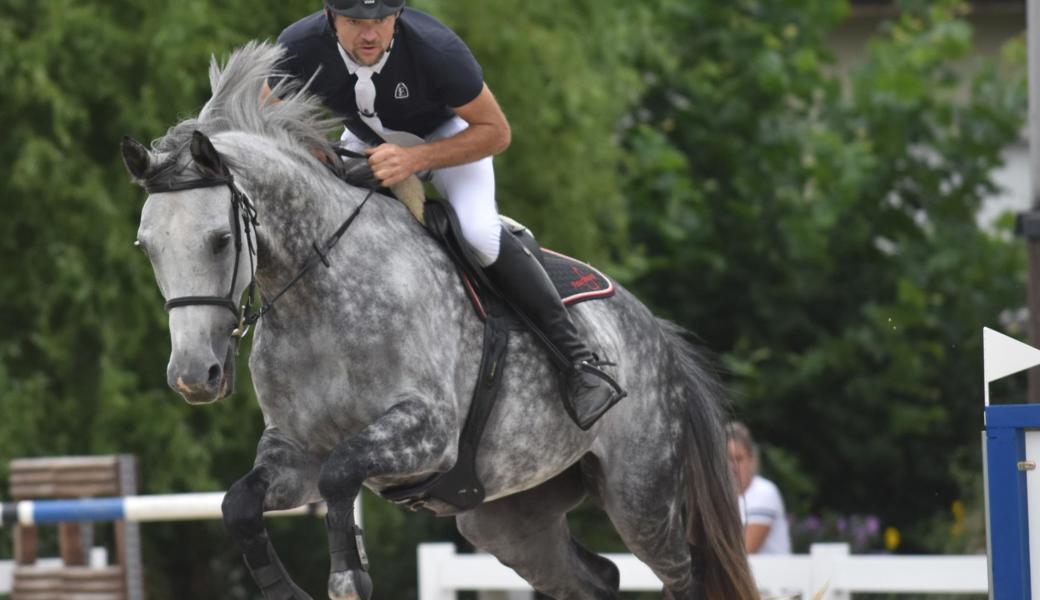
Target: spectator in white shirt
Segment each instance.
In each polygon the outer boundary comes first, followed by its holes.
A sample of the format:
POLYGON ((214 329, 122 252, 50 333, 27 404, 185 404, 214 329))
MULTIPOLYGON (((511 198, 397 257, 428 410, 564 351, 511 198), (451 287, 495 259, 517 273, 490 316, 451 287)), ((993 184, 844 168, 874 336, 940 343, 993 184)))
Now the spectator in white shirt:
POLYGON ((729 457, 740 500, 740 506, 746 549, 749 554, 788 554, 792 551, 786 515, 782 498, 778 488, 774 483, 758 475, 758 450, 747 427, 742 423, 734 421, 727 426, 727 437, 729 457))

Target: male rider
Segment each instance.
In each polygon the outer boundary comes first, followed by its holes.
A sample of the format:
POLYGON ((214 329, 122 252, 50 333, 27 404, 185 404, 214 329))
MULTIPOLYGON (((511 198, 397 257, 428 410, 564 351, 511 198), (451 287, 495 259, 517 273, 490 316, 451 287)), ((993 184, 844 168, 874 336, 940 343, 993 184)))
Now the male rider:
MULTIPOLYGON (((483 78, 482 69, 464 42, 452 31, 428 14, 404 7, 406 0, 324 0, 324 10, 305 17, 284 30, 277 41, 288 50, 282 69, 302 82, 310 82, 310 91, 321 97, 328 108, 348 121, 342 140, 355 150, 377 143, 365 150, 375 176, 388 188, 418 173, 429 171, 435 187, 456 211, 464 237, 490 278, 540 329, 565 356, 570 366, 564 369, 563 394, 568 413, 582 429, 587 429, 623 395, 605 380, 598 361, 580 338, 554 287, 538 261, 513 236, 503 231, 496 207, 492 156, 506 150, 511 140, 510 125, 483 78), (405 137, 413 139, 417 145, 403 146, 405 137)), ((271 92, 265 84, 264 97, 271 92)))

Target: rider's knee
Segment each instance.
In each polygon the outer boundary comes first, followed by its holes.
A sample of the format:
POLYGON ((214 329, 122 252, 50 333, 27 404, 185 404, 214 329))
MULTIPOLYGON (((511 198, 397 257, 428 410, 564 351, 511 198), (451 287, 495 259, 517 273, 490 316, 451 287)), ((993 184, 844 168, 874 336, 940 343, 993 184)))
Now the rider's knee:
POLYGON ((496 216, 495 220, 489 222, 487 219, 477 219, 461 220, 460 225, 463 236, 477 257, 482 266, 487 266, 495 262, 498 256, 502 227, 496 216))

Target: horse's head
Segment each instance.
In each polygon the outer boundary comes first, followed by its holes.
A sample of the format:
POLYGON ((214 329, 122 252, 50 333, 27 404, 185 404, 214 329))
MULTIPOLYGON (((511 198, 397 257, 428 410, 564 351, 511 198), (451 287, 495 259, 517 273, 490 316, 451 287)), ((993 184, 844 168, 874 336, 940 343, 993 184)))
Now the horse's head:
POLYGON ((142 211, 137 243, 150 260, 168 311, 172 350, 167 372, 168 384, 191 404, 209 403, 228 395, 234 388, 235 336, 240 335, 241 316, 238 302, 255 273, 254 246, 250 231, 252 207, 234 183, 223 159, 206 136, 197 130, 190 142, 190 160, 154 154, 133 139, 125 138, 122 145, 124 162, 132 177, 149 191, 149 196, 142 211))
POLYGON ((264 139, 264 148, 277 148, 279 156, 289 163, 286 173, 309 168, 327 178, 332 176, 310 153, 317 148, 338 165, 328 136, 340 123, 326 114, 321 101, 289 77, 282 77, 277 67, 285 50, 276 44, 251 42, 233 52, 222 68, 214 57, 210 67, 211 97, 196 116, 182 120, 153 143, 153 151, 128 138, 122 144, 123 159, 133 179, 150 193, 141 215, 138 242, 150 259, 169 314, 172 351, 168 369, 168 384, 192 404, 212 402, 233 391, 235 336, 245 333, 242 312, 237 306, 244 290, 253 283, 256 271, 253 205, 234 181, 226 159, 232 158, 242 177, 248 169, 252 185, 261 174, 245 165, 262 153, 255 147, 252 152, 239 151, 242 136, 264 139), (260 102, 262 88, 274 75, 280 78, 268 97, 281 99, 277 102, 260 102), (224 157, 202 131, 208 132, 224 153, 224 157))

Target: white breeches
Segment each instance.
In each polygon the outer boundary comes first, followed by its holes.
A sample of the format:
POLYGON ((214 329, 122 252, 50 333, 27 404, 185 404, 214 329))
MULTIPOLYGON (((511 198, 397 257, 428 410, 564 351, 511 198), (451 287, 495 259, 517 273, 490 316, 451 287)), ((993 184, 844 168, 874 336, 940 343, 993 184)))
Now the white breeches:
MULTIPOLYGON (((488 266, 498 258, 501 227, 495 200, 495 182, 492 157, 487 157, 474 162, 432 171, 431 181, 440 194, 447 199, 457 214, 465 241, 471 246, 482 266, 488 266)), ((431 133, 424 141, 430 142, 450 137, 466 129, 469 124, 456 115, 431 133)), ((366 146, 349 131, 345 130, 341 138, 348 148, 359 151, 366 146)))

